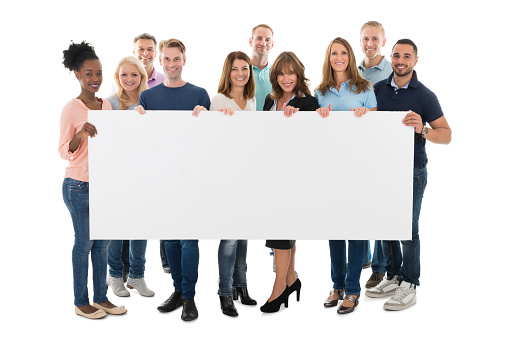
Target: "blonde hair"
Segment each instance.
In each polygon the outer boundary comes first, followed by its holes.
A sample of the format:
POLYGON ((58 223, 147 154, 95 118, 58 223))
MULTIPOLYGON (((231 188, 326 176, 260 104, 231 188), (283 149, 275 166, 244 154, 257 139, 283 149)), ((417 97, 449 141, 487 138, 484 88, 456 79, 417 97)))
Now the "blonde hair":
POLYGON ((292 70, 296 74, 297 78, 293 93, 297 97, 301 97, 302 93, 308 96, 312 96, 308 87, 308 80, 305 76, 305 68, 303 64, 293 52, 285 51, 278 55, 271 67, 269 76, 272 87, 272 93, 271 95, 272 99, 280 99, 283 95, 284 92, 278 83, 277 79, 279 74, 283 72, 287 72, 292 70))
POLYGON ((386 37, 384 28, 382 24, 376 21, 369 21, 364 24, 363 24, 361 28, 360 33, 361 34, 366 27, 374 27, 379 28, 384 39, 386 37))
POLYGON ((119 78, 120 70, 121 66, 125 64, 131 64, 137 67, 140 74, 141 80, 137 90, 138 99, 142 91, 148 89, 148 83, 147 85, 148 78, 147 73, 143 65, 140 60, 133 56, 128 56, 121 59, 115 71, 114 78, 117 90, 118 99, 121 105, 119 110, 125 110, 130 107, 132 103, 129 99, 123 87, 121 86, 119 78))
POLYGON ((231 99, 230 94, 232 86, 231 81, 231 72, 233 63, 236 59, 245 60, 248 64, 250 73, 248 82, 244 87, 244 91, 243 95, 246 100, 254 98, 255 94, 255 82, 254 80, 252 63, 249 57, 245 53, 240 51, 238 51, 229 53, 225 60, 220 81, 218 88, 218 92, 231 99))
POLYGON ((350 90, 357 94, 367 91, 371 86, 370 82, 361 76, 356 66, 356 60, 352 49, 349 43, 344 38, 337 37, 330 42, 326 51, 323 69, 323 75, 321 83, 316 89, 320 91, 323 95, 332 87, 336 87, 335 73, 332 68, 330 60, 330 57, 333 44, 337 43, 340 44, 346 48, 348 56, 348 65, 345 71, 349 81, 348 85, 350 90))
POLYGON ((186 49, 184 44, 180 40, 173 38, 172 39, 164 40, 160 41, 159 46, 159 50, 162 55, 163 49, 164 47, 169 48, 175 47, 180 49, 183 55, 183 58, 185 58, 185 53, 186 49))

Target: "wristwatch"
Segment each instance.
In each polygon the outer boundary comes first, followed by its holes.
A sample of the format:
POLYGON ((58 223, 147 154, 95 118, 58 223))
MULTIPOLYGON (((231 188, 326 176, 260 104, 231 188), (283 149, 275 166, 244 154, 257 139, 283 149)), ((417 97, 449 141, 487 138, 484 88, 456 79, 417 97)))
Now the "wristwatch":
POLYGON ((421 136, 422 134, 422 137, 426 135, 428 132, 428 127, 424 126, 422 129, 421 136))

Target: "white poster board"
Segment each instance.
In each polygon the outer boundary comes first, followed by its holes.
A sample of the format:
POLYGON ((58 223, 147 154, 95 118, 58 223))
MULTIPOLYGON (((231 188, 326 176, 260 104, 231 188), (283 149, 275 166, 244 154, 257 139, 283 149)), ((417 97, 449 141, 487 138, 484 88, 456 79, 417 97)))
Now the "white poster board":
POLYGON ((315 112, 299 112, 287 119, 281 112, 237 112, 231 117, 219 112, 203 112, 196 118, 188 111, 149 111, 143 117, 135 111, 89 111, 89 121, 96 126, 99 135, 89 140, 90 200, 90 235, 92 239, 405 239, 411 239, 414 129, 403 125, 402 120, 406 112, 370 112, 360 119, 351 112, 331 112, 329 118, 322 118, 315 112))

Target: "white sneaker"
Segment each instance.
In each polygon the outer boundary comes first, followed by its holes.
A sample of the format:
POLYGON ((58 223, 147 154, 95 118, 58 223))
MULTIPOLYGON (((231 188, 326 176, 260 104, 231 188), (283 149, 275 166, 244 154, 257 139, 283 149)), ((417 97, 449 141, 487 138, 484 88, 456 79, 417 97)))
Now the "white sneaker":
POLYGON ((399 285, 398 276, 396 275, 391 279, 389 280, 385 277, 383 277, 383 280, 376 286, 372 288, 365 291, 365 295, 369 297, 376 298, 394 295, 396 290, 397 289, 399 285))
POLYGON ((132 289, 136 289, 141 295, 147 297, 151 297, 155 295, 154 291, 150 290, 147 286, 144 280, 144 278, 134 279, 129 277, 127 280, 127 287, 132 289))
POLYGON ((416 292, 415 285, 409 283, 403 280, 400 285, 397 289, 394 296, 389 299, 384 305, 384 309, 396 311, 405 309, 411 306, 416 304, 417 299, 416 296, 416 292))
POLYGON ((107 279, 107 283, 112 290, 115 295, 121 297, 126 297, 130 296, 130 295, 129 291, 127 291, 124 285, 123 277, 119 278, 112 277, 108 275, 107 279))

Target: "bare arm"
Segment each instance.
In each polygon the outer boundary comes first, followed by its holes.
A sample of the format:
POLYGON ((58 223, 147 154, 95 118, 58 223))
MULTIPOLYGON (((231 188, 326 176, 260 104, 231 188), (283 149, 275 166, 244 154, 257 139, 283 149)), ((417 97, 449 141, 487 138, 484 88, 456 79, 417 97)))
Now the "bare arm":
MULTIPOLYGON (((451 130, 444 116, 443 116, 429 123, 431 127, 428 131, 424 138, 434 143, 441 144, 449 144, 451 141, 451 130)), ((407 126, 413 126, 416 133, 421 134, 424 127, 420 115, 414 112, 410 111, 403 120, 403 123, 407 126)))

